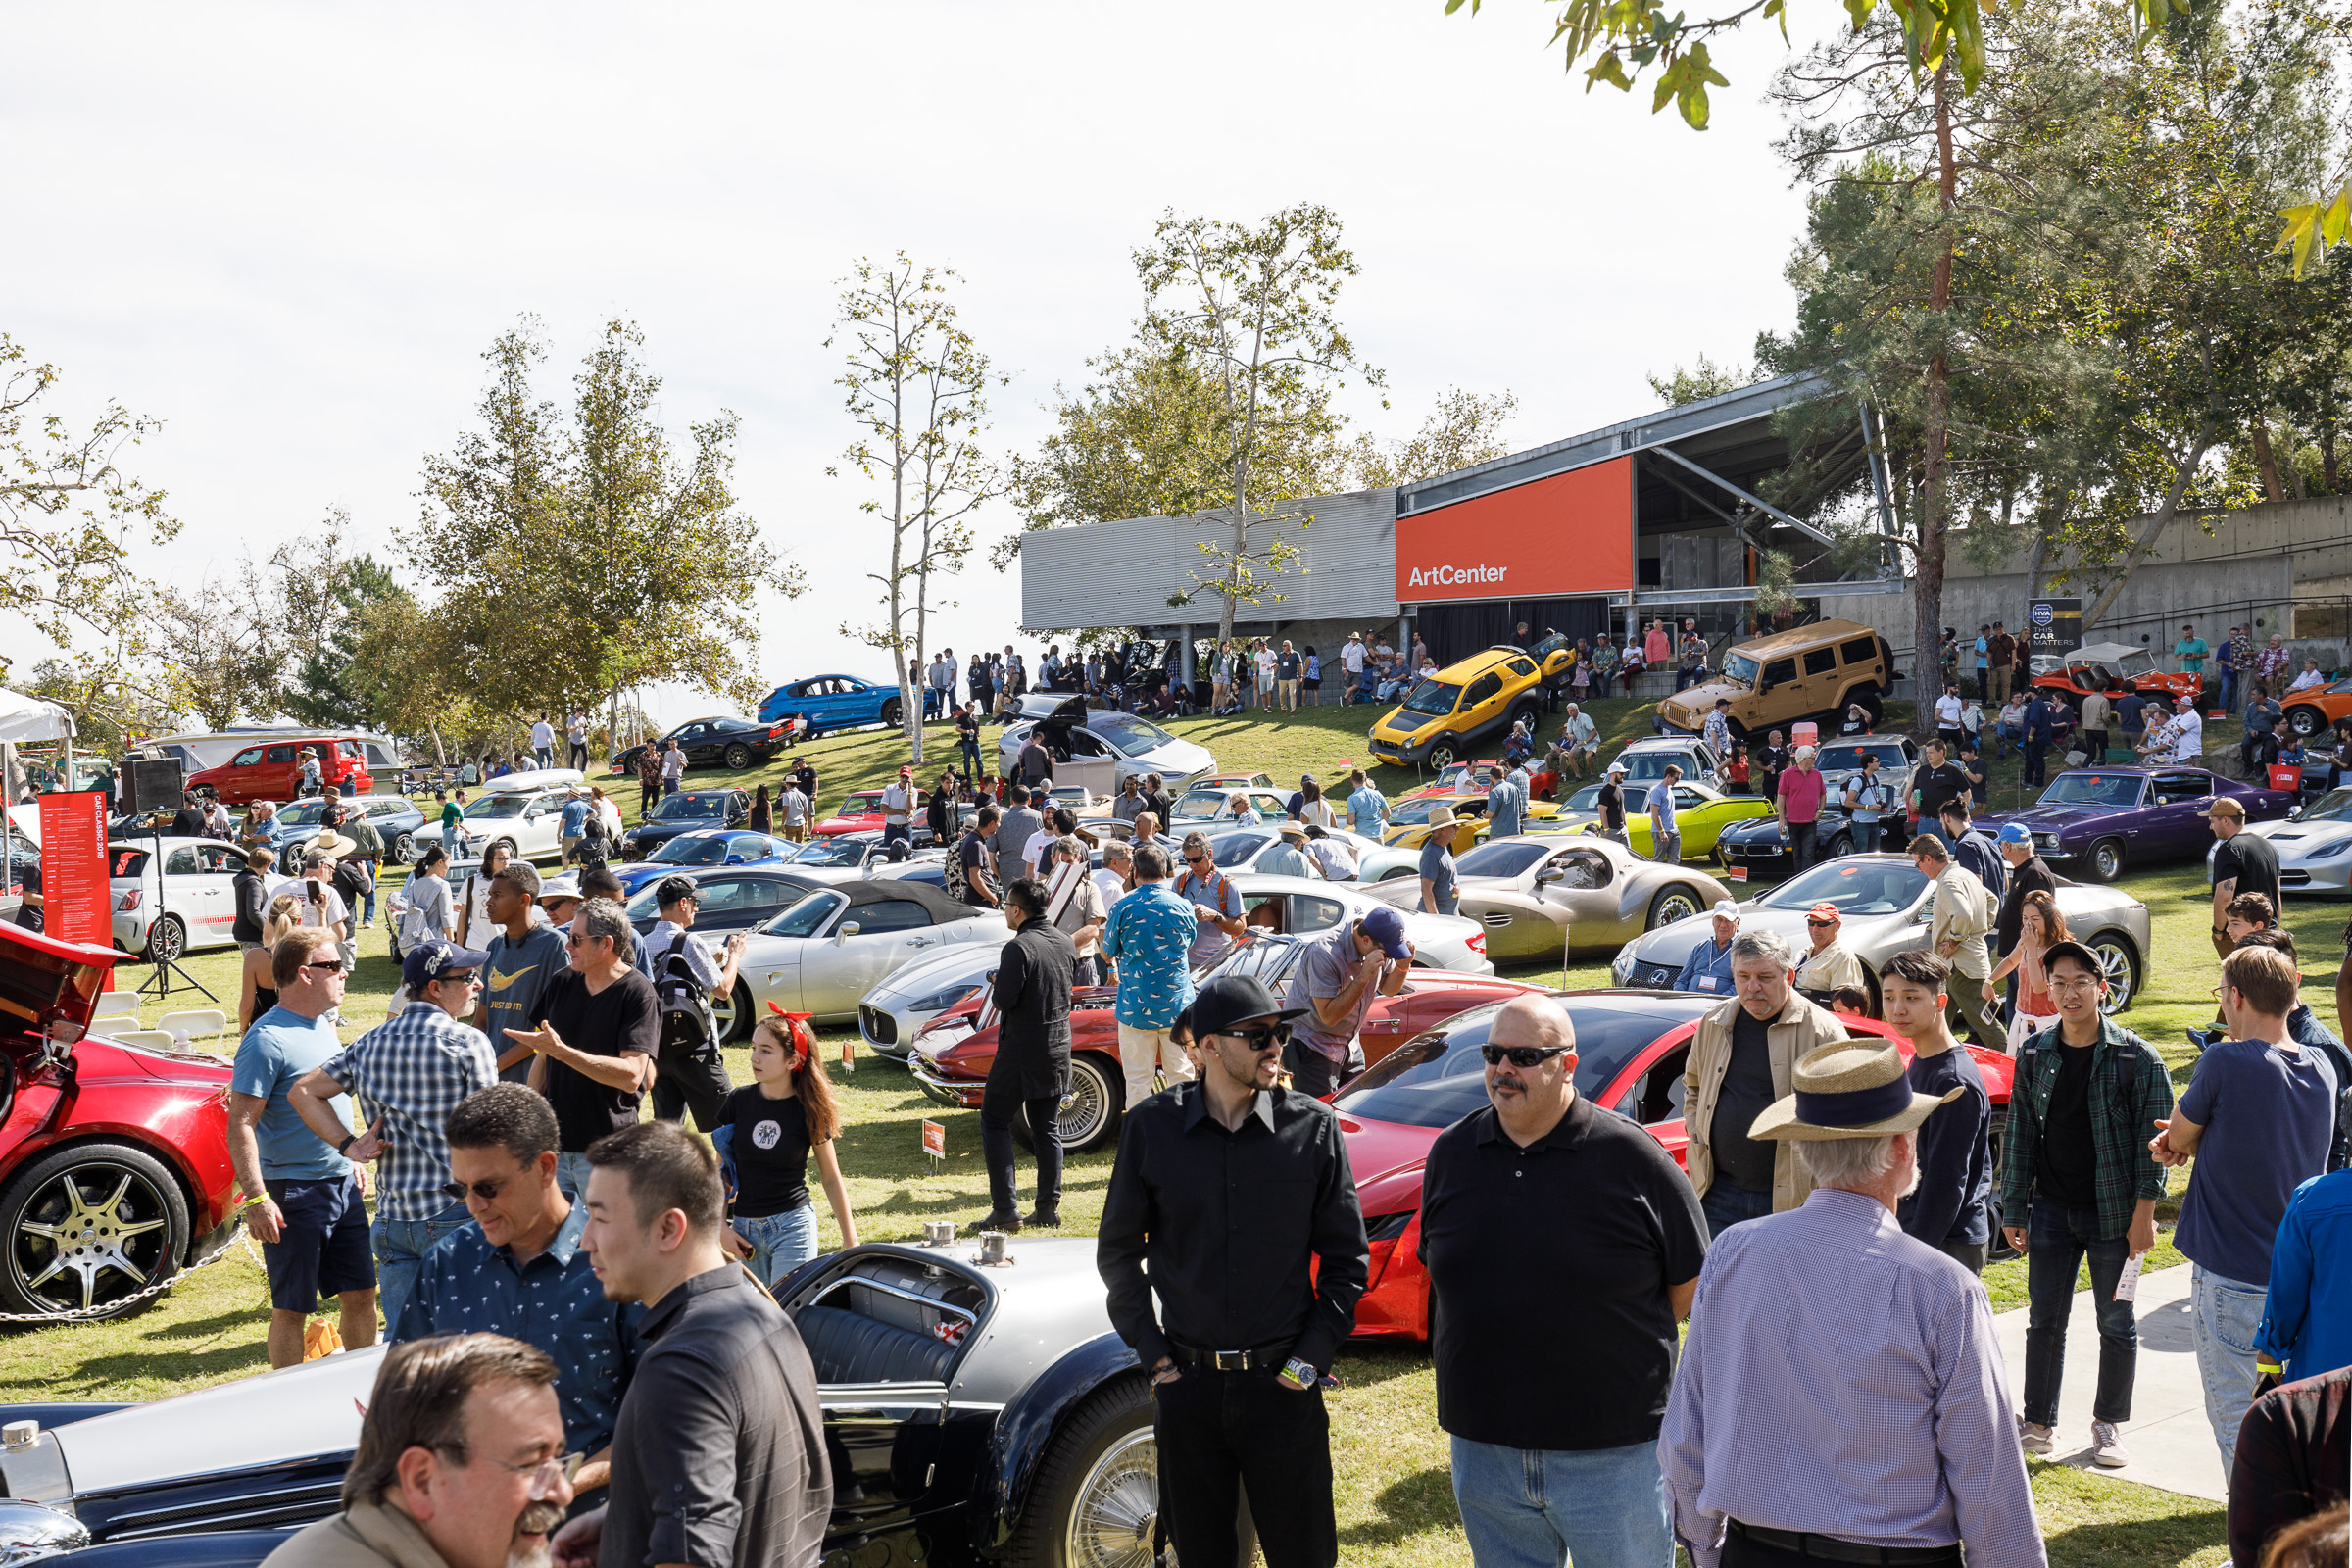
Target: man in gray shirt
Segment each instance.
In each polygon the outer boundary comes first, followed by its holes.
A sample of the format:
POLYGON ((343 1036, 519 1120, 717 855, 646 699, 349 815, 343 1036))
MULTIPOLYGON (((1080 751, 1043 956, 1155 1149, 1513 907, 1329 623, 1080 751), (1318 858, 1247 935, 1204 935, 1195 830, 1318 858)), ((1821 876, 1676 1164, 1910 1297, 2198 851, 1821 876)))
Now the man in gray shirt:
POLYGON ((1362 919, 1320 936, 1305 945, 1287 988, 1284 1008, 1304 1008, 1293 1025, 1284 1059, 1297 1091, 1321 1099, 1340 1085, 1364 1019, 1377 997, 1400 994, 1408 975, 1413 951, 1399 910, 1384 906, 1371 909, 1362 919))
POLYGON ((1022 852, 1032 837, 1044 829, 1044 819, 1038 811, 1030 808, 1031 794, 1027 787, 1016 783, 1007 792, 1008 808, 1002 815, 991 843, 999 868, 1015 867, 1022 865, 1022 852))
POLYGON ((1122 780, 1121 795, 1112 803, 1111 815, 1113 820, 1132 822, 1137 815, 1147 809, 1148 804, 1142 789, 1142 781, 1139 775, 1130 774, 1122 780))
POLYGON ((1506 777, 1494 785, 1489 794, 1490 840, 1515 836, 1522 832, 1523 817, 1528 802, 1528 777, 1523 768, 1514 768, 1506 777))

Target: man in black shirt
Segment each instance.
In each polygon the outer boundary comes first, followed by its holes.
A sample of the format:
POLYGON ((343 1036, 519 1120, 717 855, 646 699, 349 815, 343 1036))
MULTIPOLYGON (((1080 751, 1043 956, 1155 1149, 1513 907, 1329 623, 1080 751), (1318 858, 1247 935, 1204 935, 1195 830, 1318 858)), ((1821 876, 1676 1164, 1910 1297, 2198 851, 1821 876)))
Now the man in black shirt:
POLYGON ((994 805, 982 805, 975 814, 970 827, 954 849, 948 875, 949 891, 969 906, 986 909, 1001 906, 994 879, 994 857, 988 845, 996 830, 1000 812, 994 805))
POLYGON ((2212 941, 2218 956, 2226 957, 2235 945, 2226 932, 2226 912, 2232 899, 2242 894, 2261 893, 2270 899, 2274 908, 2281 907, 2278 858, 2276 849, 2266 838, 2247 832, 2242 805, 2230 796, 2216 796, 2205 813, 2219 846, 2213 858, 2212 941))
POLYGON ((1674 1547, 1661 1490, 1657 1441, 1672 1380, 1679 1320, 1688 1315, 1707 1243, 1695 1193, 1660 1145, 1635 1122, 1595 1106, 1574 1089, 1576 1043, 1570 1018, 1552 998, 1529 995, 1510 1002, 1494 1017, 1484 1048, 1489 1107, 1450 1126, 1430 1150, 1423 1181, 1419 1256, 1430 1272, 1439 1425, 1451 1437, 1450 1475, 1474 1560, 1667 1564, 1674 1547), (1575 1357, 1526 1354, 1523 1336, 1532 1322, 1579 1348, 1575 1357))
POLYGON ((1190 1009, 1201 1075, 1128 1109, 1097 1246, 1113 1327, 1152 1371, 1164 1515, 1180 1558, 1212 1565, 1236 1559, 1239 1486, 1246 1481, 1267 1568, 1330 1568, 1338 1556, 1327 1419, 1319 1380, 1349 1332, 1368 1274, 1368 1248, 1349 1163, 1330 1105, 1278 1085, 1289 1017, 1257 978, 1222 977, 1203 985, 1190 1009))
POLYGON ((247 852, 245 865, 231 878, 235 912, 231 934, 240 954, 260 945, 264 937, 270 900, 268 884, 274 865, 274 855, 266 845, 256 845, 247 852))
POLYGON ((1597 795, 1596 804, 1600 813, 1600 834, 1622 844, 1627 843, 1627 837, 1623 782, 1629 770, 1621 760, 1609 764, 1604 782, 1597 795))
POLYGON ((1939 741, 1930 741, 1925 748, 1925 760, 1914 774, 1911 785, 1919 812, 1920 831, 1933 833, 1943 839, 1948 849, 1954 847, 1939 821, 1941 808, 1946 802, 1967 799, 1970 793, 1966 773, 1947 760, 1945 749, 1939 741))
POLYGON ((510 1042, 531 1045, 535 1054, 528 1084, 547 1098, 557 1112, 560 1130, 558 1181, 569 1195, 582 1195, 588 1178, 587 1151, 600 1137, 638 1123, 640 1097, 653 1081, 660 1045, 660 1005, 652 982, 633 966, 633 927, 619 903, 602 898, 586 900, 574 917, 568 939, 571 967, 551 979, 542 995, 539 1028, 503 1030, 510 1042))
POLYGON ((1038 740, 1033 729, 1030 736, 1019 750, 1015 772, 1019 781, 1034 791, 1051 784, 1054 764, 1052 757, 1038 740))
POLYGON ((1989 1100, 1973 1058, 1947 1026, 1949 961, 1935 953, 1914 949, 1892 956, 1881 973, 1885 1019, 1912 1044, 1914 1054, 1907 1070, 1911 1090, 1944 1101, 1919 1127, 1917 1151, 1918 1184, 1897 1202, 1896 1219, 1904 1231, 1981 1275, 1988 1254, 1992 1173, 1988 1164, 1989 1100))
POLYGON ((581 1240, 610 1299, 642 1302, 648 1309, 636 1328, 643 1348, 612 1435, 610 1503, 564 1525, 555 1539, 559 1563, 813 1565, 819 1558, 833 1494, 814 1367, 794 1323, 720 1248, 722 1187, 715 1157, 708 1145, 673 1122, 635 1123, 597 1141, 581 1240))
POLYGON ((1150 812, 1158 824, 1164 825, 1170 818, 1173 803, 1165 787, 1163 777, 1155 772, 1144 777, 1144 798, 1142 810, 1150 812))
POLYGON ((958 759, 968 779, 977 780, 983 776, 983 766, 979 749, 980 721, 972 708, 967 706, 956 709, 956 725, 958 743, 958 759))
POLYGON ((1025 1225, 1057 1227, 1062 1159, 1058 1131, 1059 1102, 1070 1086, 1070 1003, 1076 952, 1070 937, 1046 918, 1046 884, 1024 877, 1005 888, 1005 913, 1016 934, 1000 952, 993 996, 1000 1014, 998 1048, 989 1073, 982 1105, 981 1138, 993 1206, 977 1230, 1018 1231, 1025 1225), (1038 1168, 1037 1206, 1024 1220, 1017 1207, 1011 1121, 1021 1110, 1026 1113, 1038 1168))

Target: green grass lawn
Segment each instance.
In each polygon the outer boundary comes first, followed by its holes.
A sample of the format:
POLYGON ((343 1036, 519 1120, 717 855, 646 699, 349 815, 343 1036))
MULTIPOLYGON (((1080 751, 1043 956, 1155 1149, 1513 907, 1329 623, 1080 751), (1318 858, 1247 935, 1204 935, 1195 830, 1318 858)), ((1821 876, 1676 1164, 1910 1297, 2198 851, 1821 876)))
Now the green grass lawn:
MULTIPOLYGON (((145 1314, 120 1323, 42 1330, 0 1337, 0 1398, 140 1399, 205 1386, 261 1370, 268 1300, 259 1261, 238 1249, 145 1314)), ((1435 1423, 1433 1372, 1426 1354, 1413 1348, 1367 1348, 1342 1358, 1333 1436, 1344 1560, 1355 1565, 1459 1564, 1467 1554, 1447 1481, 1446 1439, 1435 1423)), ((839 1152, 863 1239, 917 1238, 925 1218, 976 1219, 988 1206, 975 1112, 938 1110, 895 1067, 867 1055, 845 1074, 836 1060, 853 1030, 820 1032, 848 1118, 839 1152), (937 1171, 919 1150, 919 1123, 929 1117, 946 1122, 948 1157, 937 1171)), ((2225 1557, 2223 1514, 2217 1505, 2037 1460, 2033 1480, 2054 1564, 2149 1568, 2217 1563, 2225 1557)), ((2186 863, 2128 873, 2123 885, 2152 907, 2155 948, 2138 1001, 2124 1020, 2159 1048, 2183 1086, 2194 1063, 2183 1031, 2211 1018, 2214 973, 2201 866, 2186 863)), ((1376 710, 1326 706, 1287 719, 1189 718, 1168 727, 1211 749, 1224 771, 1263 771, 1287 784, 1309 770, 1328 783, 1367 758, 1363 735, 1376 710)), ((829 737, 806 749, 819 769, 827 810, 852 789, 884 783, 906 755, 902 737, 872 730, 829 737)), ((380 927, 367 935, 344 1012, 347 1037, 379 1019, 397 979, 380 927)), ((1063 1208, 1069 1234, 1089 1234, 1099 1222, 1111 1157, 1106 1153, 1070 1160, 1063 1208)), ((2344 915, 2330 906, 2300 903, 2286 914, 2315 976, 2330 970, 2344 915)), ((1609 700, 1590 705, 1609 748, 1648 735, 1651 705, 1609 700)), ((1573 986, 1607 985, 1606 962, 1514 970, 1519 977, 1573 986)), ((234 1006, 234 955, 197 955, 185 966, 234 1006)), ((1985 1278, 1996 1310, 2024 1304, 2023 1264, 1992 1267, 1985 1278)), ((939 724, 926 735, 929 763, 952 757, 953 730, 939 724)), ((1994 795, 2004 808, 2016 799, 2015 762, 1995 767, 1994 795)), ((1392 796, 1415 782, 1409 771, 1378 767, 1373 777, 1392 796)), ((716 778, 749 786, 781 778, 782 760, 765 769, 716 778)), ((2321 982, 2309 998, 2324 1018, 2334 1021, 2331 988, 2321 982)), ((2214 725, 2214 749, 2235 742, 2234 726, 2214 725)), ((118 983, 134 987, 149 971, 126 964, 118 983)), ((827 1246, 839 1242, 831 1214, 818 1204, 827 1246)), ((2150 1266, 2180 1261, 2166 1240, 2150 1266)), ((734 1077, 748 1078, 741 1051, 728 1053, 734 1077)), ((620 792, 625 810, 635 804, 635 788, 620 792)), ((1897 704, 1888 723, 1909 720, 1897 704)))

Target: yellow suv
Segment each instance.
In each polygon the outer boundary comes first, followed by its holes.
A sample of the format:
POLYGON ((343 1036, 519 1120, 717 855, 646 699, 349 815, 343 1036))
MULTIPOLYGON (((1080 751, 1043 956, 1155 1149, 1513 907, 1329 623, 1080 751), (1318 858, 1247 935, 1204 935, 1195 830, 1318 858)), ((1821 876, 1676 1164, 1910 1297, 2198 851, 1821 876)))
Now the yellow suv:
POLYGON ((1413 684, 1402 703, 1374 723, 1368 734, 1374 758, 1396 766, 1420 765, 1442 770, 1468 755, 1484 736, 1505 734, 1517 718, 1535 719, 1542 684, 1564 673, 1574 660, 1566 638, 1554 635, 1528 649, 1501 644, 1460 661, 1413 684))

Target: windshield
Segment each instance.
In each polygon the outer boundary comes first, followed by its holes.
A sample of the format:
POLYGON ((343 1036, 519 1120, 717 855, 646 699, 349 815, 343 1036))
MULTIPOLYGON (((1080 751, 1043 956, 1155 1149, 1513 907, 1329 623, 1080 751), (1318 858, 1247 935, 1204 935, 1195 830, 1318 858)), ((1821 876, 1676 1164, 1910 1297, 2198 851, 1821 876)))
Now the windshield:
POLYGON ((1723 678, 1726 682, 1744 688, 1753 688, 1758 671, 1758 665, 1755 660, 1743 654, 1732 653, 1724 660, 1723 678))
POLYGON ((1851 743, 1826 745, 1821 748, 1817 758, 1817 767, 1824 772, 1860 771, 1865 755, 1877 755, 1884 769, 1898 769, 1904 764, 1900 745, 1891 744, 1863 746, 1851 743))
POLYGON ((279 827, 315 825, 326 807, 322 799, 288 804, 277 809, 270 820, 279 827))
POLYGON ((1205 820, 1215 817, 1224 808, 1228 799, 1223 792, 1204 792, 1184 797, 1176 802, 1170 811, 1170 821, 1187 821, 1205 820))
POLYGON ((816 838, 804 844, 791 858, 794 863, 817 866, 858 866, 863 864, 868 841, 849 836, 816 838))
POLYGON ((2339 789, 2325 795, 2304 812, 2300 820, 2307 822, 2318 820, 2352 821, 2352 789, 2339 789))
POLYGON ((1392 826, 1415 826, 1427 824, 1432 810, 1442 806, 1458 812, 1458 803, 1447 798, 1426 798, 1398 803, 1390 813, 1388 819, 1392 826))
POLYGON ((881 791, 867 791, 853 794, 845 799, 838 814, 844 816, 879 813, 881 791))
MULTIPOLYGON (((1481 1050, 1500 1006, 1490 1005, 1459 1015, 1438 1030, 1412 1039, 1354 1080, 1335 1102, 1335 1108, 1357 1117, 1423 1127, 1446 1127, 1488 1105, 1481 1050)), ((1686 1007, 1645 997, 1639 1005, 1622 1005, 1617 1000, 1564 999, 1574 1027, 1578 1060, 1573 1079, 1580 1093, 1597 1097, 1642 1050, 1702 1008, 1697 999, 1686 1007)))
POLYGON ((2114 665, 2125 677, 2133 678, 2161 673, 2153 656, 2145 651, 2132 651, 2114 662, 2114 665))
POLYGON ((757 929, 761 933, 772 936, 806 938, 814 935, 837 910, 846 906, 847 900, 840 894, 828 890, 810 893, 757 929))
POLYGON ((2040 805, 2082 805, 2123 808, 2137 805, 2143 781, 2139 775, 2085 772, 2065 773, 2051 783, 2038 799, 2040 805))
POLYGON ((1247 832, 1234 832, 1215 838, 1212 854, 1213 862, 1218 868, 1229 869, 1244 865, 1270 842, 1272 835, 1247 832))
POLYGON ((1910 907, 1929 887, 1929 880, 1911 863, 1889 860, 1839 859, 1820 866, 1783 884, 1758 902, 1762 907, 1780 909, 1808 909, 1817 903, 1829 903, 1846 916, 1891 914, 1910 907))
POLYGON ((1679 765, 1685 778, 1690 777, 1697 768, 1696 758, 1690 753, 1660 750, 1648 752, 1626 752, 1617 759, 1627 766, 1630 778, 1637 780, 1657 780, 1663 778, 1667 765, 1679 765))
POLYGON ((1544 844, 1505 839, 1481 845, 1457 859, 1456 870, 1458 876, 1511 878, 1521 874, 1551 852, 1551 847, 1544 844))
POLYGON ((1405 710, 1417 713, 1439 716, 1448 715, 1452 712, 1463 689, 1460 685, 1446 683, 1434 679, 1421 679, 1414 687, 1402 705, 1405 710))
POLYGON ((529 799, 522 795, 496 794, 480 797, 464 813, 466 820, 487 819, 507 819, 521 815, 529 799))
POLYGON ((1114 710, 1089 713, 1084 727, 1127 757, 1139 757, 1172 740, 1168 733, 1140 718, 1114 710))
POLYGON ((671 796, 661 802, 647 819, 666 821, 722 819, 725 813, 725 798, 717 795, 692 795, 680 794, 671 796))
POLYGON ((723 836, 713 835, 688 834, 668 841, 647 858, 650 862, 688 865, 710 865, 724 863, 727 842, 723 836))
POLYGON ((1561 809, 1563 814, 1582 812, 1594 813, 1599 812, 1598 798, 1602 785, 1594 784, 1580 789, 1564 803, 1561 809))

